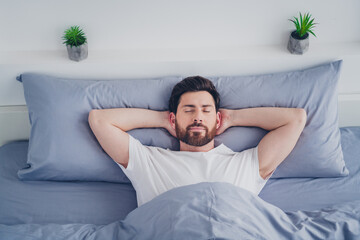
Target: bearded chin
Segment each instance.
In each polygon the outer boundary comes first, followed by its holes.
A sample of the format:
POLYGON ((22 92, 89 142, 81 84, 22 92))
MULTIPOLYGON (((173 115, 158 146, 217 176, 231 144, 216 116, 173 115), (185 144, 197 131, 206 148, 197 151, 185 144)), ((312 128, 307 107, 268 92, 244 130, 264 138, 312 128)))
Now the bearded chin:
POLYGON ((210 131, 206 126, 205 129, 205 135, 202 134, 202 132, 191 132, 187 129, 181 129, 177 123, 176 121, 175 126, 176 134, 178 139, 183 142, 189 145, 194 146, 203 146, 207 144, 213 140, 215 136, 216 132, 216 126, 214 126, 210 131))

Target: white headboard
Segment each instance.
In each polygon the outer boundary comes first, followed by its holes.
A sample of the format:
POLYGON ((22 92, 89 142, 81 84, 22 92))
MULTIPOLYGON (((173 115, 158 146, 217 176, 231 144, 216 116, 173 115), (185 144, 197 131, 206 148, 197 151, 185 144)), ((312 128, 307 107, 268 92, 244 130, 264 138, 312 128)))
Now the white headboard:
POLYGON ((205 77, 214 76, 260 74, 300 69, 343 58, 343 62, 339 85, 339 126, 360 126, 360 78, 358 72, 360 65, 360 42, 350 43, 312 45, 307 53, 301 56, 288 54, 285 46, 260 46, 237 48, 215 48, 139 50, 97 51, 89 52, 89 58, 81 62, 73 62, 68 59, 65 51, 50 51, 8 52, 0 55, 0 146, 12 140, 28 139, 30 134, 30 127, 27 109, 24 97, 22 84, 15 80, 16 76, 24 72, 38 72, 61 76, 94 79, 117 79, 175 75, 182 76, 201 75, 205 77))

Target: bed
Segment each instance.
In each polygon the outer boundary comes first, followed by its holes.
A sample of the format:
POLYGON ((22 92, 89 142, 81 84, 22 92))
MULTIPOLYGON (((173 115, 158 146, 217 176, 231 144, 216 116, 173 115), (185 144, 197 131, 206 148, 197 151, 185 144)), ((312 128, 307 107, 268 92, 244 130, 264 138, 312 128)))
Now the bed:
MULTIPOLYGON (((61 93, 76 89, 77 94, 64 96, 63 102, 56 108, 56 112, 64 112, 62 107, 71 105, 84 120, 89 108, 106 108, 113 104, 126 107, 142 107, 159 110, 166 109, 166 105, 162 105, 169 89, 181 78, 176 76, 165 79, 153 79, 136 82, 116 81, 103 83, 87 81, 69 81, 55 77, 33 74, 24 74, 17 79, 23 83, 32 126, 30 140, 12 141, 0 146, 0 239, 360 239, 360 126, 338 127, 338 112, 333 109, 337 103, 337 82, 341 60, 312 68, 296 71, 234 79, 226 77, 211 78, 224 94, 223 107, 240 108, 239 101, 249 107, 263 106, 264 101, 270 101, 265 96, 262 100, 250 99, 251 95, 241 94, 244 99, 234 99, 240 94, 230 95, 236 83, 243 84, 259 93, 259 88, 268 93, 267 83, 277 86, 276 79, 280 79, 279 86, 299 86, 287 79, 297 79, 303 83, 304 91, 291 92, 291 97, 277 98, 271 106, 282 106, 288 104, 305 107, 308 111, 309 122, 295 151, 277 170, 258 196, 227 183, 219 182, 206 182, 176 188, 162 194, 144 205, 137 207, 135 191, 130 182, 120 174, 121 170, 98 149, 96 153, 88 152, 86 165, 81 160, 77 167, 73 160, 66 161, 66 152, 77 156, 75 150, 82 148, 81 154, 97 144, 93 137, 87 137, 87 142, 80 142, 89 133, 84 131, 77 133, 71 127, 69 133, 61 128, 62 116, 55 115, 59 122, 57 129, 48 130, 46 123, 41 121, 43 116, 48 116, 52 104, 59 103, 59 98, 51 89, 61 93), (126 84, 126 92, 139 91, 139 85, 153 91, 145 105, 128 96, 120 98, 126 103, 114 103, 96 94, 85 100, 87 108, 77 108, 76 101, 69 96, 79 96, 79 85, 86 89, 95 89, 94 84, 108 94, 115 94, 108 89, 123 89, 126 84), (59 136, 59 132, 73 138, 69 143, 61 143, 52 134, 59 136), (97 165, 90 159, 92 155, 103 159, 102 165, 97 165), (45 101, 40 88, 54 99, 45 101), (304 85, 304 77, 310 78, 308 91, 304 85), (39 95, 46 104, 47 108, 36 100, 39 95), (49 158, 62 159, 49 164, 49 158), (220 86, 228 86, 231 81, 229 90, 223 90, 220 86), (302 149, 308 149, 309 155, 304 155, 302 149), (165 89, 166 94, 156 90, 165 89), (159 100, 154 95, 163 96, 159 100), (322 77, 326 83, 319 82, 322 77), (51 87, 45 85, 52 81, 51 87), (330 84, 332 76, 335 82, 330 84), (304 96, 304 92, 311 95, 304 96)), ((255 128, 231 129, 216 139, 216 144, 227 142, 230 147, 239 151, 256 145, 265 132, 255 128), (238 136, 246 136, 245 140, 238 136)), ((130 133, 145 144, 177 149, 177 144, 163 129, 141 129, 130 133)), ((64 127, 69 128, 69 122, 64 127)))

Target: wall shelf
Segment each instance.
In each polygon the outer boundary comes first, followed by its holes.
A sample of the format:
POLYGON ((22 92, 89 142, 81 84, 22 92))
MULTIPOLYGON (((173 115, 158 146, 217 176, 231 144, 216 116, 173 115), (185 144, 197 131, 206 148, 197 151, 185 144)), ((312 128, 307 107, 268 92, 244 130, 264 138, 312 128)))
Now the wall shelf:
POLYGON ((195 48, 173 49, 121 49, 112 51, 110 50, 93 50, 89 49, 89 54, 88 58, 80 62, 75 62, 68 59, 66 49, 57 51, 6 51, 0 52, 0 64, 78 64, 101 64, 148 62, 177 62, 200 61, 242 60, 273 59, 304 61, 315 58, 330 58, 346 56, 360 56, 360 42, 343 42, 341 43, 310 44, 309 51, 302 55, 295 55, 291 54, 287 51, 286 46, 274 45, 253 46, 231 47, 195 48))

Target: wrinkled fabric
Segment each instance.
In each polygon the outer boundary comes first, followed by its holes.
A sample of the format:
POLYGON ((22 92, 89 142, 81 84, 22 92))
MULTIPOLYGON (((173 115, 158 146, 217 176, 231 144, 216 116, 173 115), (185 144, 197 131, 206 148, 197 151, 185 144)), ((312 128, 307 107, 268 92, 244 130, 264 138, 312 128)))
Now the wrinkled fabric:
POLYGON ((244 189, 225 183, 202 183, 176 188, 166 192, 131 212, 124 220, 114 222, 110 224, 99 226, 91 224, 67 224, 63 225, 57 224, 26 224, 9 226, 0 224, 0 236, 4 239, 12 240, 19 239, 23 240, 38 239, 65 239, 69 240, 82 239, 90 240, 101 239, 206 239, 328 239, 360 239, 360 201, 349 202, 316 211, 306 211, 284 212, 280 209, 264 201, 257 196, 244 189))

